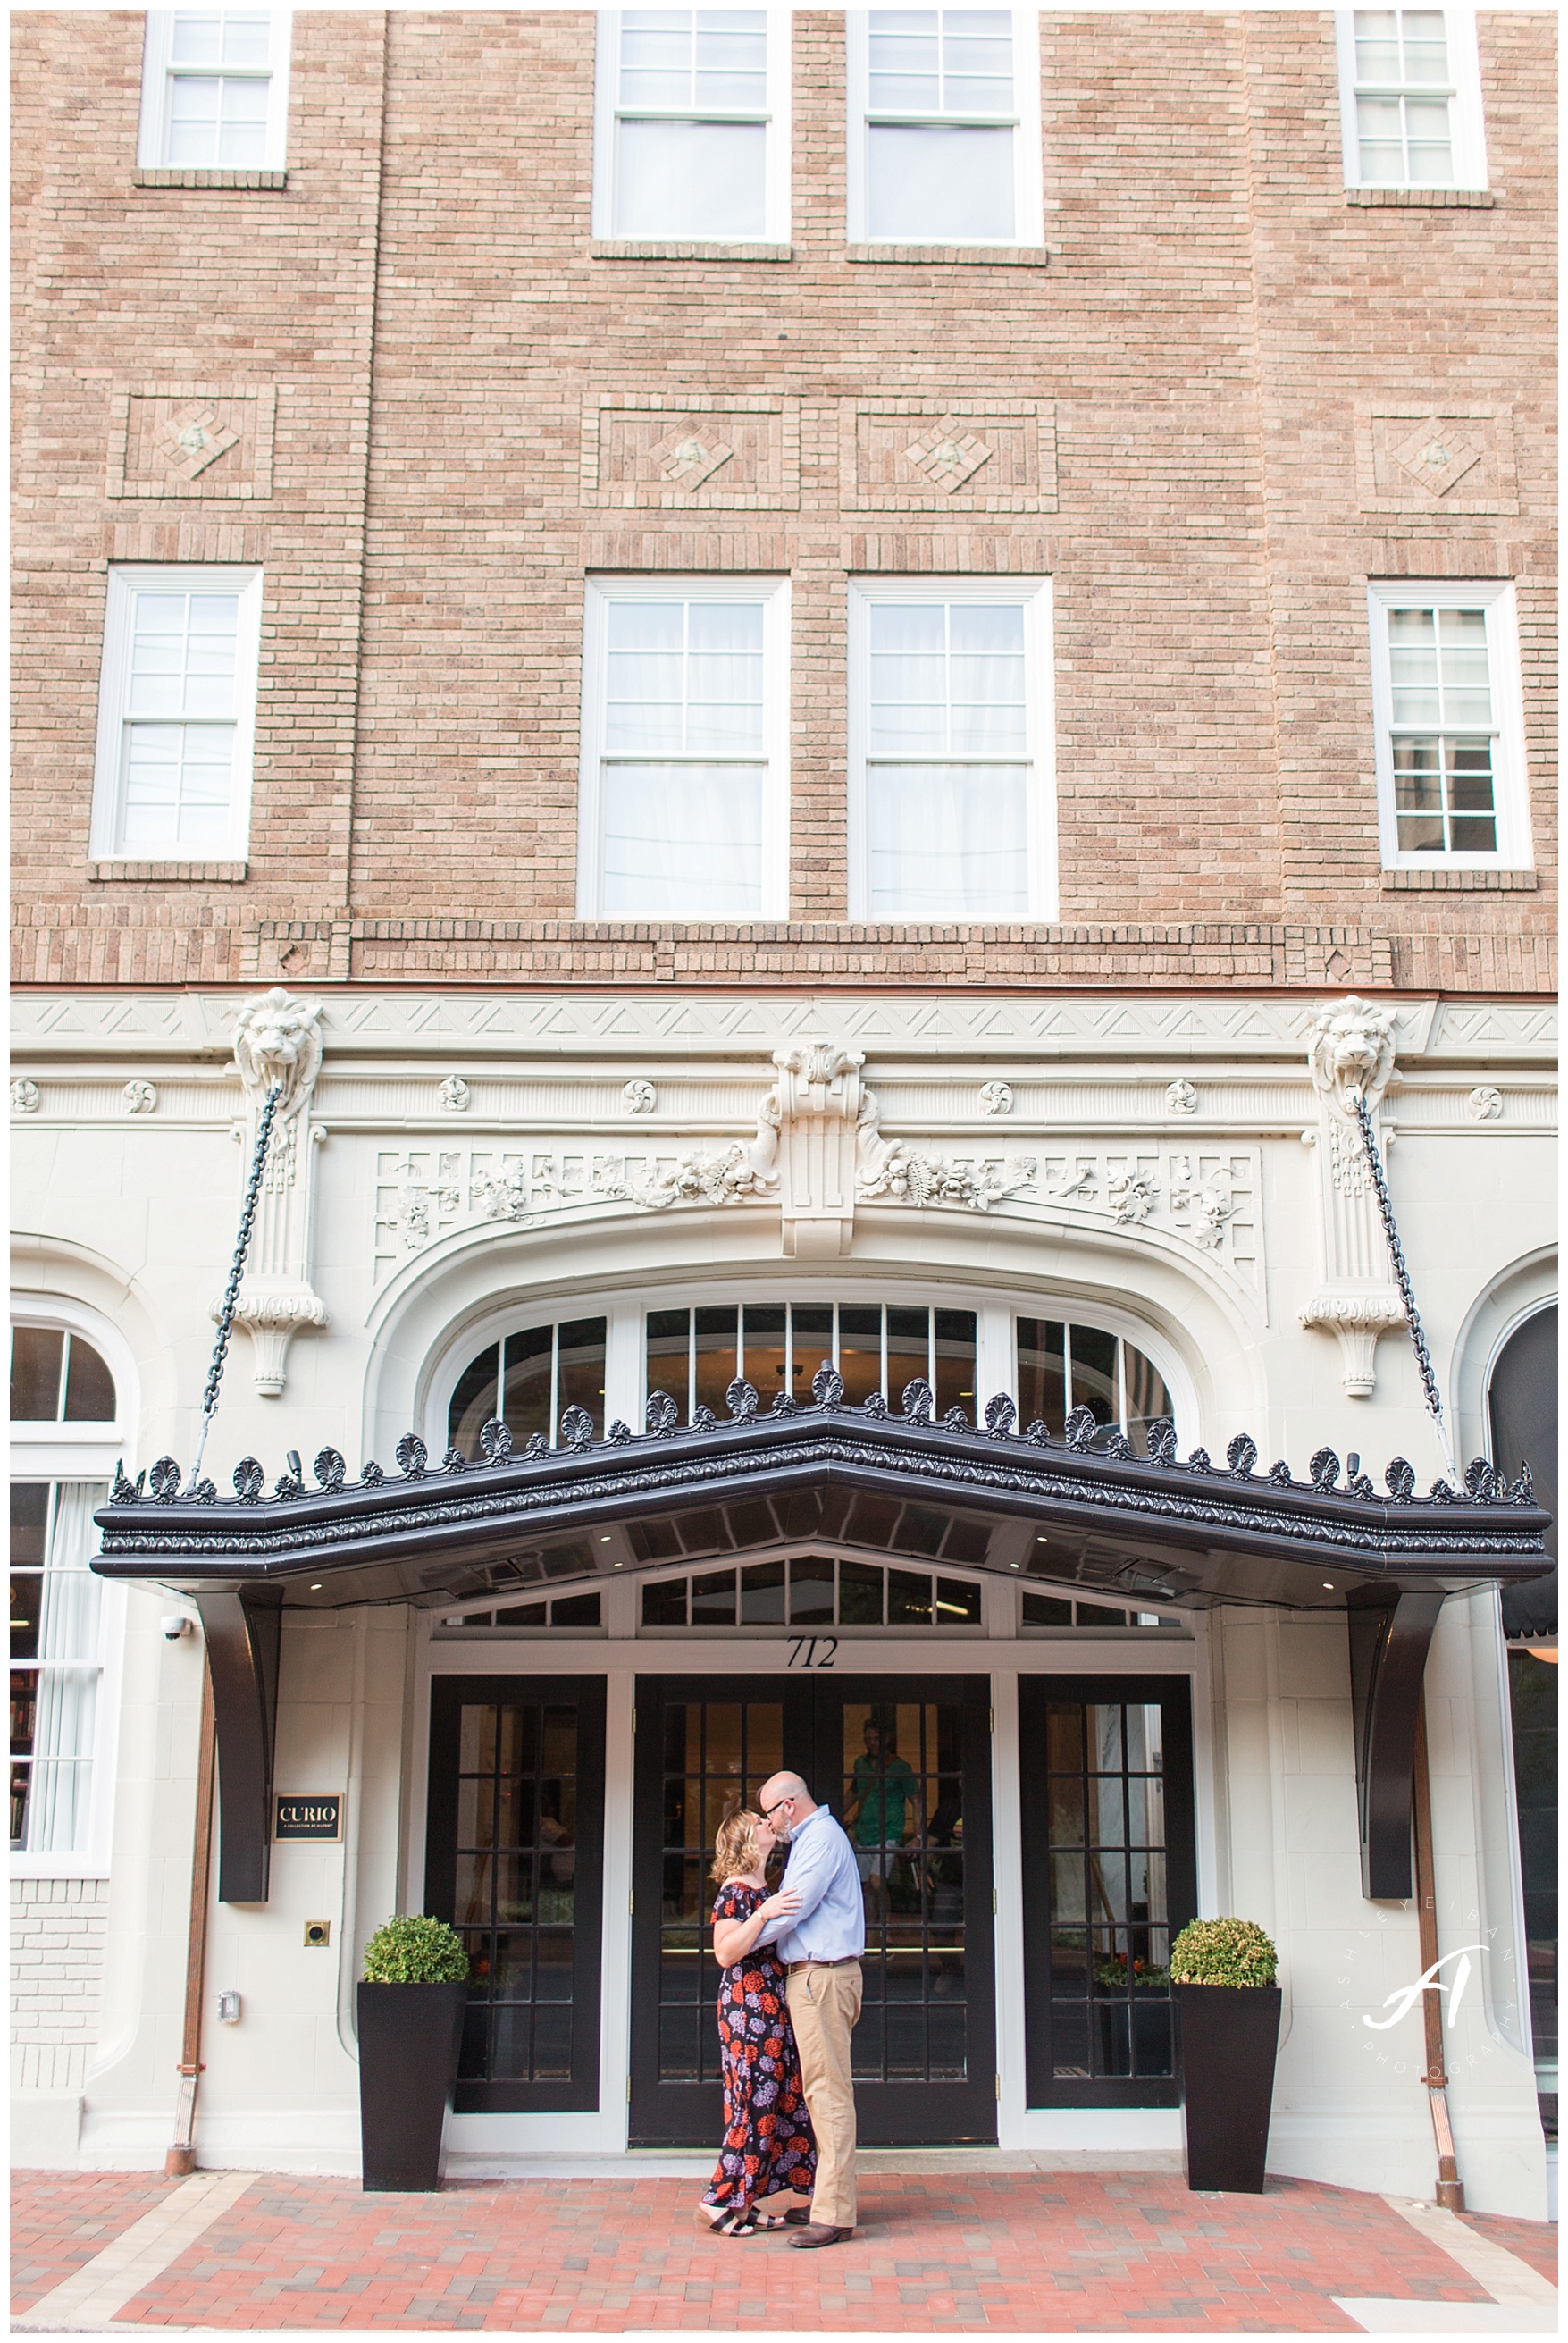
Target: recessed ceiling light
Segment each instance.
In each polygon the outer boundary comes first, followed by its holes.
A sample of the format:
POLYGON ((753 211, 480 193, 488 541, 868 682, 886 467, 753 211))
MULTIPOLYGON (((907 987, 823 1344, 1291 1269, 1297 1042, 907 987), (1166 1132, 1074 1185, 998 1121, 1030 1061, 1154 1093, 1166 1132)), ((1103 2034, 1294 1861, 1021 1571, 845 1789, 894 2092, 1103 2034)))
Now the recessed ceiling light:
POLYGON ((322 1591, 322 1583, 311 1583, 309 1591, 322 1591))
POLYGON ((600 1537, 599 1543, 611 1543, 611 1538, 609 1534, 605 1534, 600 1537))
POLYGON ((1020 1566, 1020 1563, 1015 1561, 1010 1564, 1010 1569, 1018 1570, 1020 1566))
POLYGON ((1332 1591, 1334 1583, 1332 1582, 1322 1582, 1323 1586, 1326 1591, 1332 1591))

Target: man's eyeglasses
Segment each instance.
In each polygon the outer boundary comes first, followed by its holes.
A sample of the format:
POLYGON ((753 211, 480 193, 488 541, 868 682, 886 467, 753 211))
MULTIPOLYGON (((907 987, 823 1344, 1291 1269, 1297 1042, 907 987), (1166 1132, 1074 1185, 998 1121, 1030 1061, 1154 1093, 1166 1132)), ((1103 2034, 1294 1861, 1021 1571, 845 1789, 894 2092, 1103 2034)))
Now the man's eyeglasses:
POLYGON ((766 1822, 770 1822, 773 1814, 779 1812, 783 1807, 796 1802, 792 1794, 775 1802, 773 1805, 760 1809, 762 1819, 766 1822))

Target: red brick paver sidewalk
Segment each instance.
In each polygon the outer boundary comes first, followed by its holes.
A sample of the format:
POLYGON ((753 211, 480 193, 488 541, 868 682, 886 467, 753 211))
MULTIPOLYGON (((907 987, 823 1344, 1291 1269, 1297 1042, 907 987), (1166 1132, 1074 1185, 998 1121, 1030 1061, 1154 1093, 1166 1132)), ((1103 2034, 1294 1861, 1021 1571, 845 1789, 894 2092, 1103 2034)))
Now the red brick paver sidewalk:
POLYGON ((84 2266, 179 2185, 153 2174, 84 2174, 26 2172, 14 2176, 11 2241, 10 2294, 13 2315, 18 2315, 84 2266))
MULTIPOLYGON (((670 2179, 456 2184, 433 2196, 366 2196, 349 2180, 261 2177, 161 2277, 117 2313, 117 2321, 177 2327, 618 2331, 629 2328, 786 2330, 1351 2332, 1333 2295, 1483 2303, 1483 2289, 1376 2197, 1294 2181, 1271 2182, 1263 2198, 1193 2197, 1173 2176, 869 2177, 862 2185, 862 2229, 850 2245, 807 2256, 770 2236, 725 2242, 696 2231, 694 2184, 670 2179)), ((75 2267, 154 2203, 167 2185, 143 2176, 67 2177, 18 2175, 12 2218, 18 2312, 75 2267), (64 2234, 75 2208, 93 2232, 68 2256, 64 2234)))

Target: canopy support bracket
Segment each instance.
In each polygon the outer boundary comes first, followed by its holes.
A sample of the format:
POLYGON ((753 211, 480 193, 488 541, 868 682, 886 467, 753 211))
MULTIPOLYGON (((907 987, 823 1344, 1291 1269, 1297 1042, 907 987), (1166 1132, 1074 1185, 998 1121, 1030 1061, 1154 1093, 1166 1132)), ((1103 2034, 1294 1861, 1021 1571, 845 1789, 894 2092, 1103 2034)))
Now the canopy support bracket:
POLYGON ((1425 1662, 1444 1595, 1442 1590, 1402 1591, 1366 1588, 1352 1591, 1348 1599, 1351 1674, 1363 1896, 1376 1900, 1408 1900, 1414 1892, 1412 1844, 1412 1784, 1425 1662))
POLYGON ((218 1758, 219 1854, 218 1899, 225 1903, 266 1903, 268 1894, 271 1803, 282 1609, 280 1589, 249 1593, 215 1592, 197 1594, 212 1684, 218 1758))

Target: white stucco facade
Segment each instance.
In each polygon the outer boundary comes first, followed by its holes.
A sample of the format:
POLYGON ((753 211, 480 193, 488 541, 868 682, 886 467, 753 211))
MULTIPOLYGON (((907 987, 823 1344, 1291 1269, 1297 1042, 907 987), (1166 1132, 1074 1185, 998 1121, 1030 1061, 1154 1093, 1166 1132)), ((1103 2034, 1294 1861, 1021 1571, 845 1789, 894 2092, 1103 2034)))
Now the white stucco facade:
MULTIPOLYGON (((354 990, 320 1003, 320 1055, 246 1279, 254 1332, 236 1332, 204 1468, 221 1483, 247 1453, 276 1476, 289 1450, 386 1459, 411 1427, 439 1454, 457 1374, 500 1330, 592 1313, 607 1320, 604 1416, 641 1422, 647 1311, 739 1299, 930 1303, 975 1312, 977 1400, 1013 1383, 1015 1317, 1070 1318, 1120 1332, 1154 1362, 1172 1398, 1179 1443, 1221 1454, 1240 1431, 1297 1471, 1325 1443, 1373 1473, 1402 1453, 1423 1485, 1443 1469, 1403 1325, 1361 1306, 1388 1293, 1386 1258, 1360 1261, 1308 1052, 1324 999, 603 996, 354 990), (862 1054, 881 1139, 946 1180, 944 1203, 896 1186, 851 1198, 833 1252, 794 1243, 779 1201, 715 1172, 749 1143, 779 1048, 819 1036, 862 1054)), ((1344 1614, 1231 1607, 1184 1613, 1161 1634, 1021 1632, 1015 1588, 996 1581, 975 1630, 851 1636, 839 1663, 868 1677, 949 1669, 990 1679, 999 2146, 1118 2156, 1179 2148, 1179 2110, 1026 2104, 1018 1688, 1020 1674, 1175 1673, 1191 1679, 1198 1908, 1256 1918, 1279 1942, 1284 2004, 1271 2167, 1348 2186, 1429 2194, 1434 2168, 1417 2012, 1377 2031, 1388 1996, 1420 1974, 1414 1907, 1362 1899, 1344 1614)), ((496 2171, 519 2157, 616 2155, 627 2146, 632 1713, 638 1674, 777 1671, 783 1651, 712 1631, 649 1642, 630 1581, 609 1586, 597 1634, 442 1639, 433 1613, 401 1604, 284 1616, 275 1787, 347 1794, 342 1843, 275 1847, 267 1904, 212 1907, 196 2147, 202 2164, 339 2173, 358 2168, 354 1985, 362 1944, 390 1912, 421 1909, 430 1680, 445 1671, 603 1675, 607 1735, 598 2108, 456 2118, 457 2168, 496 2171), (242 1996, 238 2025, 215 2022, 219 1990, 242 1996), (327 1949, 304 1946, 306 1921, 331 1922, 327 1949)), ((114 1367, 126 1469, 191 1455, 246 1164, 246 1095, 232 1055, 238 995, 103 993, 18 999, 13 1102, 15 1312, 87 1333, 114 1367)), ((102 1841, 75 1858, 20 1857, 17 1892, 84 1986, 60 2014, 20 1928, 14 1990, 31 2055, 14 2066, 14 2140, 27 2161, 156 2169, 169 2142, 183 2010, 202 1646, 161 1630, 176 1598, 138 1588, 110 1604, 96 1775, 102 1841)), ((1554 1292, 1553 1028, 1548 1010, 1425 999, 1385 1003, 1393 1066, 1378 1111, 1401 1233, 1461 1460, 1485 1452, 1488 1367, 1511 1326, 1554 1292)), ((1426 1671, 1441 1947, 1483 1946, 1448 2040, 1459 2168, 1473 2209, 1544 2214, 1544 2157, 1530 2052, 1502 1638, 1493 1590, 1447 1603, 1426 1671)))

